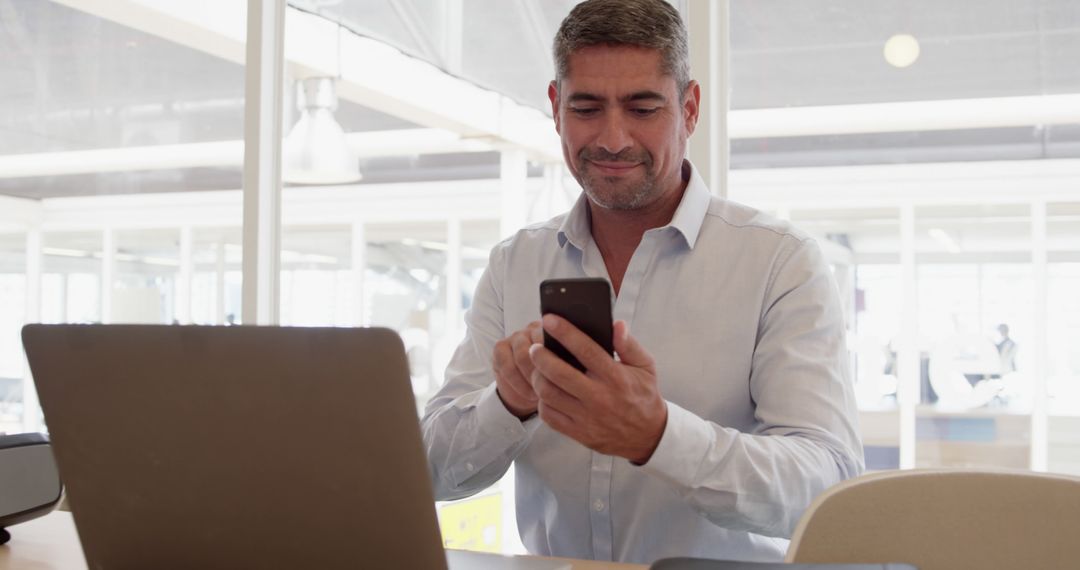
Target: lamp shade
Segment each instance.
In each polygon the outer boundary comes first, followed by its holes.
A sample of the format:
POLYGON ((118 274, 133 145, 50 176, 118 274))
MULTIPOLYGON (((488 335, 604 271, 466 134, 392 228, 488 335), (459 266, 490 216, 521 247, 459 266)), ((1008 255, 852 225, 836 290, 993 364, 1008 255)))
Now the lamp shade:
POLYGON ((359 168, 358 158, 347 142, 344 131, 334 118, 333 112, 337 107, 334 79, 327 77, 314 77, 297 81, 297 106, 300 112, 300 117, 285 139, 283 153, 283 180, 288 183, 318 185, 341 184, 359 181, 362 177, 359 168))

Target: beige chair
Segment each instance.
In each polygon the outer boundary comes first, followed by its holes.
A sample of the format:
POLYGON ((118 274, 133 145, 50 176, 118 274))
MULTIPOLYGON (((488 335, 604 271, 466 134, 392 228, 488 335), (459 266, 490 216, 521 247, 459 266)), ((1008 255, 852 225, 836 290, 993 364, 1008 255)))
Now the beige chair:
POLYGON ((870 563, 903 562, 915 565, 921 570, 1026 570, 1080 568, 1080 478, 1027 472, 952 470, 917 470, 873 473, 844 482, 822 493, 807 510, 792 536, 787 562, 814 563, 870 563))

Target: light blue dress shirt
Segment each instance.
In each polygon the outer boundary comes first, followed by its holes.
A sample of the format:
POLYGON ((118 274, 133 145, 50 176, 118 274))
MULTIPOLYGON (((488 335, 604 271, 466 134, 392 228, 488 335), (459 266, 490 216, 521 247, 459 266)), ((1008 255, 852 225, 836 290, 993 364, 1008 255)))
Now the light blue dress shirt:
POLYGON ((448 366, 445 385, 429 403, 421 424, 438 500, 466 497, 492 485, 514 464, 518 525, 524 545, 535 554, 643 563, 674 555, 751 560, 780 560, 800 515, 819 492, 863 470, 862 450, 856 426, 856 409, 847 363, 841 305, 833 278, 814 240, 786 224, 747 207, 712 196, 687 161, 683 171, 690 181, 670 224, 647 231, 633 255, 614 305, 614 318, 627 321, 632 335, 656 358, 659 388, 668 405, 668 421, 658 448, 645 466, 595 452, 553 430, 537 418, 521 422, 506 410, 496 393, 492 364, 494 343, 540 318, 538 285, 546 278, 609 277, 592 235, 584 193, 568 214, 521 230, 494 248, 467 315, 467 334, 448 366))

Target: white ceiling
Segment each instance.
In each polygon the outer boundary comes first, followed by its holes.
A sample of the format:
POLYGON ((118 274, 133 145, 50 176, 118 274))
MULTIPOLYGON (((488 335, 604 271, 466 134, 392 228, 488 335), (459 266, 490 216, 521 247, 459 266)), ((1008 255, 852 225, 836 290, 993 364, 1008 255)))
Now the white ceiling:
MULTIPOLYGON (((737 109, 1070 93, 1080 93, 1080 2, 1073 0, 905 0, 731 0, 732 108, 737 109), (903 31, 921 40, 922 54, 914 66, 901 70, 890 67, 880 55, 885 39, 903 31)), ((0 0, 0 155, 242 139, 244 77, 241 65, 44 0, 0 0)), ((735 140, 732 145, 732 168, 747 168, 1080 157, 1080 124, 1030 127, 735 140)), ((460 67, 452 72, 543 110, 546 106, 545 87, 552 73, 548 48, 556 26, 575 0, 462 0, 464 31, 460 67)), ((293 0, 292 5, 321 14, 443 67, 453 66, 445 59, 446 3, 438 0, 345 0, 339 5, 323 0, 293 0)), ((0 180, 0 193, 28 198, 238 188, 241 179, 238 166, 10 179, 0 180)), ((372 158, 361 164, 366 183, 498 177, 498 153, 483 153, 372 158)), ((347 132, 415 128, 414 124, 343 100, 337 115, 347 132)))

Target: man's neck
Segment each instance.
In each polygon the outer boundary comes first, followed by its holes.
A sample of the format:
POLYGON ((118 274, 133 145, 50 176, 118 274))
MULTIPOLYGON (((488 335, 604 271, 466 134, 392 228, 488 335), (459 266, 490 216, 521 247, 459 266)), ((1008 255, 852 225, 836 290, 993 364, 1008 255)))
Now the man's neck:
POLYGON ((646 231, 666 225, 670 222, 682 199, 689 181, 681 180, 678 188, 665 194, 653 203, 639 209, 631 210, 616 210, 599 207, 590 201, 588 205, 591 219, 591 234, 604 260, 612 284, 617 295, 620 289, 622 280, 633 254, 646 231))

